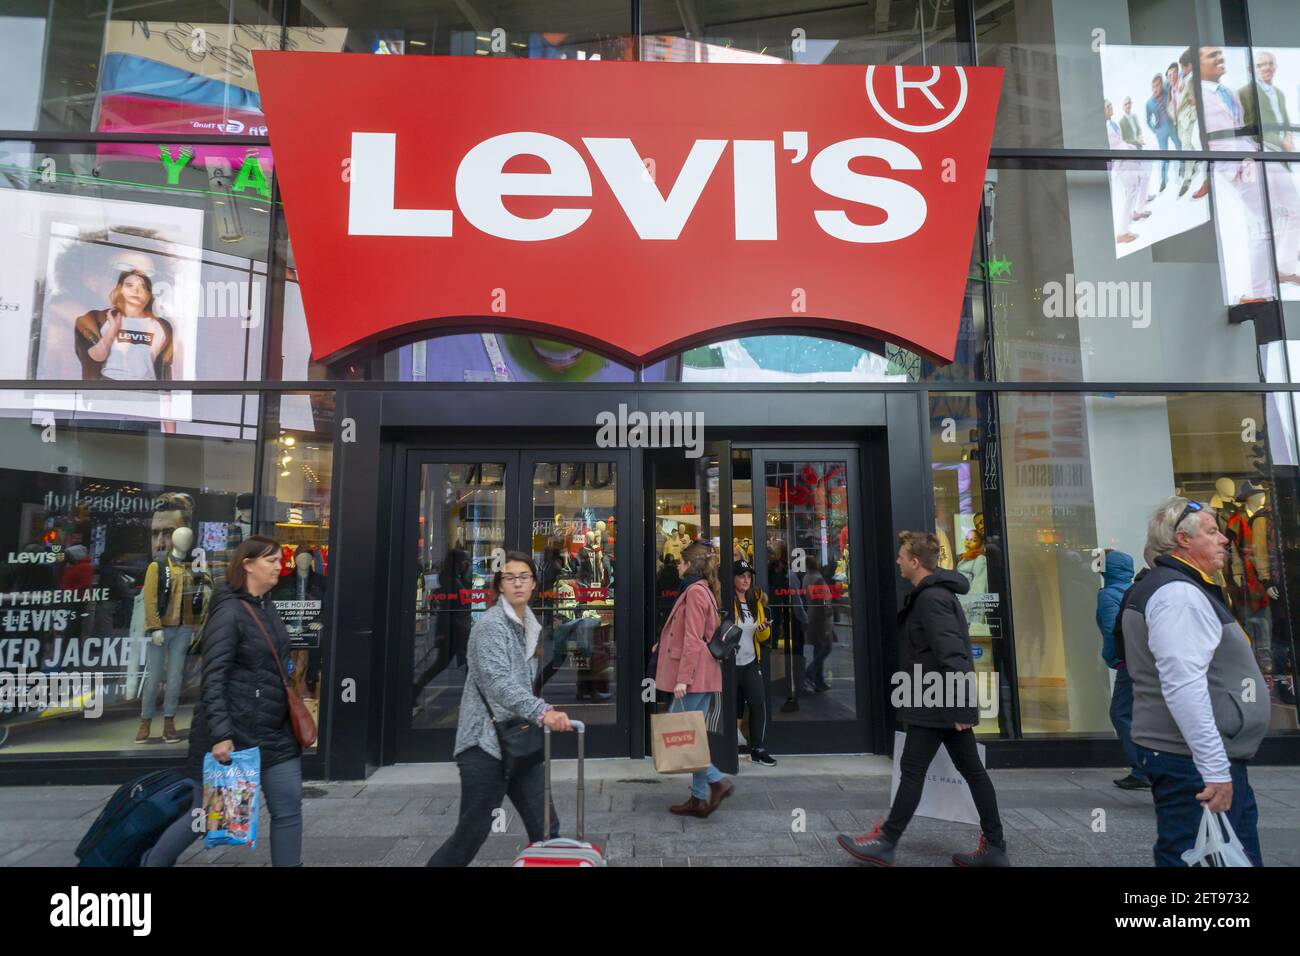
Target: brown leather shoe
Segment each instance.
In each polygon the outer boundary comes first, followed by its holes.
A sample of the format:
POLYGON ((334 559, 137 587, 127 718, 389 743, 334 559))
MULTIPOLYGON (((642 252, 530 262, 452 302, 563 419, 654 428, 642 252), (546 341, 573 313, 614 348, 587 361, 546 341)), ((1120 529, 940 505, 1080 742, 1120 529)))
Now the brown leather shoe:
POLYGON ((724 778, 723 780, 709 784, 710 792, 710 798, 708 802, 708 812, 711 813, 715 811, 723 800, 732 795, 735 789, 734 784, 728 779, 724 778))
POLYGON ((702 818, 707 817, 711 811, 710 803, 692 795, 683 803, 670 806, 670 812, 679 815, 690 815, 702 818))
POLYGON ((164 720, 163 738, 164 742, 171 743, 181 742, 181 738, 176 729, 173 717, 165 717, 164 720))
POLYGON ((142 719, 136 736, 134 742, 138 744, 147 743, 150 737, 151 729, 151 721, 142 719))

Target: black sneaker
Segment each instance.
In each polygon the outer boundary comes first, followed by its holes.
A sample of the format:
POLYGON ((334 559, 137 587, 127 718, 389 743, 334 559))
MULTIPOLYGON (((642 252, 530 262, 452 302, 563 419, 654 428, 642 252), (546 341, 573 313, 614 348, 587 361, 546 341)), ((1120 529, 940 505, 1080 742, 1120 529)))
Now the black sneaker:
POLYGON ((765 750, 750 750, 750 758, 752 762, 771 767, 777 765, 777 761, 765 750))
POLYGON ((837 836, 837 843, 852 856, 859 861, 882 867, 889 867, 893 865, 896 844, 882 835, 878 822, 876 826, 871 832, 856 836, 841 834, 837 836))
POLYGON ((1125 777, 1113 781, 1114 785, 1121 789, 1128 790, 1150 790, 1151 786, 1149 781, 1131 773, 1125 777))
POLYGON ((1005 846, 998 847, 989 843, 984 835, 981 835, 979 843, 975 851, 969 854, 954 854, 951 861, 956 865, 962 867, 1007 867, 1011 865, 1005 846))

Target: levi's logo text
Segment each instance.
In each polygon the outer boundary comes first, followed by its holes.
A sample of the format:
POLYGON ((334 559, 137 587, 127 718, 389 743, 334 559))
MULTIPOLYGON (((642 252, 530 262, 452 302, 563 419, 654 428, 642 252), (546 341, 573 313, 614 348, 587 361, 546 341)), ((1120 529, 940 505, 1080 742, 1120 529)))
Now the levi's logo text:
POLYGON ((668 732, 662 735, 663 744, 667 749, 676 746, 690 746, 694 745, 696 739, 696 735, 695 731, 668 732))
POLYGON ((141 345, 150 346, 153 340, 153 333, 145 331, 135 331, 124 329, 120 329, 117 335, 117 342, 129 345, 141 345))
POLYGON ((330 359, 393 335, 479 325, 552 334, 628 360, 650 360, 691 345, 768 329, 818 329, 889 339, 945 362, 952 359, 1001 79, 1001 68, 544 61, 469 57, 387 57, 257 51, 254 57, 289 222, 315 358, 330 359))

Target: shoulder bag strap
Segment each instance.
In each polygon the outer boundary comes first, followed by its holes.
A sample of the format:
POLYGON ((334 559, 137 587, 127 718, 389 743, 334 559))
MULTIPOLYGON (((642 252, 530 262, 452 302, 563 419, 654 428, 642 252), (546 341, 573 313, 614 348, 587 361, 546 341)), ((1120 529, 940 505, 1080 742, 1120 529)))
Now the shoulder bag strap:
POLYGON ((263 635, 273 655, 280 675, 287 688, 289 683, 286 673, 276 650, 273 642, 261 621, 248 605, 248 604, 241 599, 237 599, 241 605, 253 620, 263 635))

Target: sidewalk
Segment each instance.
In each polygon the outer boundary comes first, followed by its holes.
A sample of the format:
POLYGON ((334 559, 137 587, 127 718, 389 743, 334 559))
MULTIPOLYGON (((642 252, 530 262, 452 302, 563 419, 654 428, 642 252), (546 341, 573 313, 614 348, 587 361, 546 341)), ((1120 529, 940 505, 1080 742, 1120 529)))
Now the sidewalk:
MULTIPOLYGON (((833 843, 836 833, 865 831, 886 811, 889 800, 889 763, 881 757, 787 757, 775 768, 760 768, 743 759, 734 795, 708 820, 669 815, 666 807, 686 796, 687 780, 656 776, 649 761, 593 760, 587 763, 587 832, 614 865, 660 866, 665 865, 858 866, 833 843), (806 830, 794 831, 797 810, 806 814, 806 830)), ((1013 863, 1024 866, 1151 866, 1155 828, 1149 793, 1121 791, 1112 785, 1120 770, 992 770, 1013 863), (1097 809, 1105 811, 1105 832, 1092 831, 1097 809)), ((454 764, 390 766, 363 783, 308 783, 304 801, 304 861, 309 865, 387 866, 422 865, 455 826, 459 787, 454 764)), ((74 847, 113 790, 112 786, 0 787, 0 866, 74 866, 74 847)), ((1300 768, 1254 768, 1250 774, 1260 807, 1260 835, 1266 866, 1300 866, 1300 768)), ((951 853, 974 848, 978 828, 917 817, 899 847, 898 866, 948 866, 951 853)), ((268 864, 269 821, 263 812, 258 849, 226 848, 204 851, 198 842, 180 858, 183 865, 268 864)), ((525 841, 521 826, 510 804, 508 832, 492 835, 476 861, 481 865, 506 865, 525 841)), ((575 802, 572 761, 556 766, 555 795, 565 835, 573 835, 575 802)))

